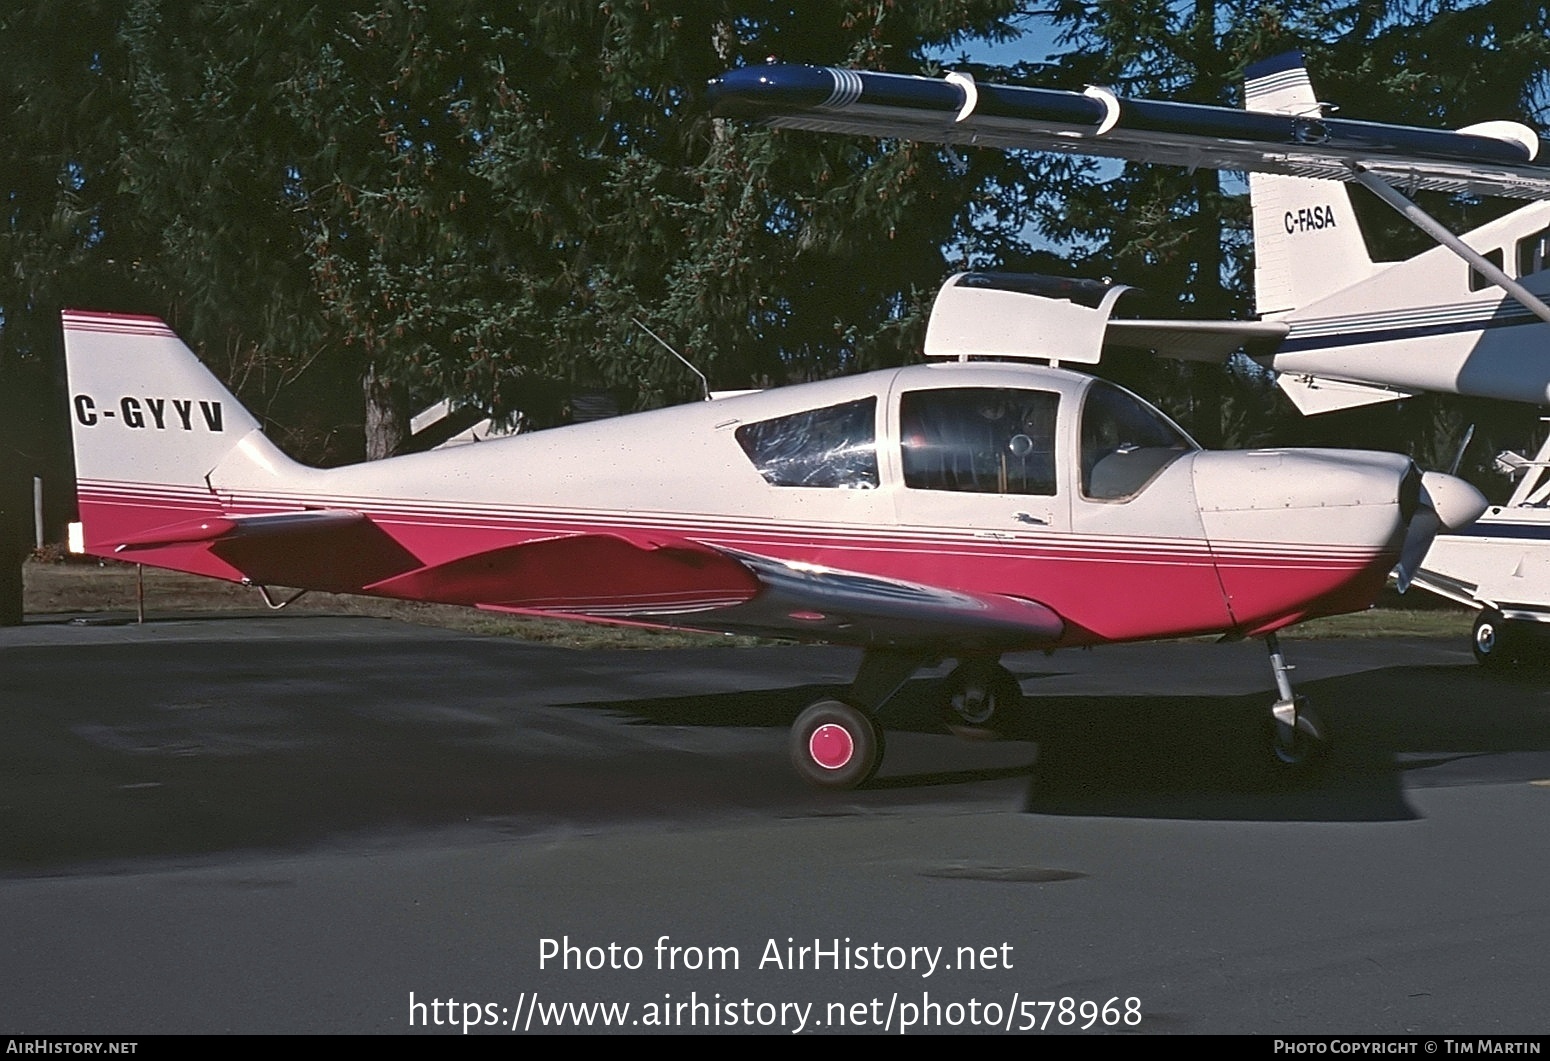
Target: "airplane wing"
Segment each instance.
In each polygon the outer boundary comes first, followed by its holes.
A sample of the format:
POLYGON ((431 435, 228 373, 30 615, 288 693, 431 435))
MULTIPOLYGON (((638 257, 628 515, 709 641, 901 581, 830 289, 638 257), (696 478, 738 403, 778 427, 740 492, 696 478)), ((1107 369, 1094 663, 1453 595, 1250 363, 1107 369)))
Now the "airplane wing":
POLYGON ((732 70, 709 84, 713 115, 752 119, 776 127, 848 133, 959 145, 1052 151, 1168 164, 1346 180, 1365 169, 1402 188, 1532 199, 1550 198, 1550 155, 1535 132, 1514 122, 1490 122, 1453 132, 1333 118, 1243 111, 1234 108, 1118 97, 1106 88, 1090 87, 1083 92, 982 84, 959 72, 936 78, 800 65, 774 64, 732 70))
POLYGON ((973 594, 921 584, 769 558, 731 550, 721 550, 753 573, 762 588, 757 596, 716 616, 717 628, 731 627, 786 637, 798 631, 805 638, 871 646, 905 646, 950 643, 957 647, 989 650, 1053 646, 1065 630, 1064 620, 1053 610, 1034 600, 1002 594, 973 594))
POLYGON ((864 645, 949 644, 970 648, 1036 647, 1055 643, 1065 628, 1059 616, 1038 602, 996 594, 977 595, 718 548, 675 536, 564 535, 495 548, 436 564, 424 565, 361 512, 339 509, 244 515, 215 515, 139 533, 118 543, 115 552, 152 556, 159 550, 205 546, 253 583, 383 595, 547 616, 645 623, 864 645))
POLYGON ((630 539, 616 534, 570 534, 504 546, 411 571, 366 587, 369 593, 540 614, 649 621, 665 616, 684 616, 743 603, 758 593, 758 581, 742 564, 698 543, 672 537, 630 539))
POLYGON ((1037 602, 995 594, 967 594, 914 583, 780 560, 673 537, 631 539, 611 534, 578 534, 508 546, 403 574, 366 588, 368 592, 478 606, 494 610, 546 616, 643 623, 865 645, 951 645, 962 648, 1036 647, 1056 643, 1065 625, 1055 612, 1037 602))

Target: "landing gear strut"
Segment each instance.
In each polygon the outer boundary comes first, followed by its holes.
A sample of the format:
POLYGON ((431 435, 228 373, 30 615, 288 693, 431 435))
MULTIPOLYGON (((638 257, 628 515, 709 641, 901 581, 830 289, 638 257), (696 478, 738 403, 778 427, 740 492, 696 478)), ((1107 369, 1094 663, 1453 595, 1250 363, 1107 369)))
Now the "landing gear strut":
POLYGON ((1327 732, 1309 705, 1308 698, 1294 694, 1289 678, 1290 667, 1286 662, 1276 635, 1272 633, 1265 636, 1279 699, 1271 706, 1271 748, 1274 763, 1292 769, 1308 767, 1322 759, 1328 750, 1327 732))

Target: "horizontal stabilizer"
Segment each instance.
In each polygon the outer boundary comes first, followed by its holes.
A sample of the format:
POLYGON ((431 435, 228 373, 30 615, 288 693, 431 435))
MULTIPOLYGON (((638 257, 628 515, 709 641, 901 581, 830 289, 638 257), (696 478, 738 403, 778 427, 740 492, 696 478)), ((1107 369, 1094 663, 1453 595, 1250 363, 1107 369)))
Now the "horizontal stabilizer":
POLYGON ((1267 321, 1210 321, 1110 319, 1104 341, 1106 346, 1149 350, 1159 355, 1182 360, 1222 363, 1235 351, 1244 350, 1252 356, 1271 353, 1289 332, 1289 324, 1267 321))
POLYGON ((1277 376, 1277 384, 1303 415, 1314 415, 1403 399, 1413 396, 1408 392, 1390 388, 1284 372, 1277 376))
POLYGON ((114 552, 121 552, 239 538, 275 537, 358 524, 367 518, 360 513, 346 510, 321 510, 246 516, 215 516, 154 529, 129 536, 117 544, 114 552))
POLYGON ((1497 454, 1493 462, 1494 469, 1500 474, 1514 476, 1522 474, 1534 467, 1534 463, 1522 455, 1513 451, 1504 451, 1497 454))

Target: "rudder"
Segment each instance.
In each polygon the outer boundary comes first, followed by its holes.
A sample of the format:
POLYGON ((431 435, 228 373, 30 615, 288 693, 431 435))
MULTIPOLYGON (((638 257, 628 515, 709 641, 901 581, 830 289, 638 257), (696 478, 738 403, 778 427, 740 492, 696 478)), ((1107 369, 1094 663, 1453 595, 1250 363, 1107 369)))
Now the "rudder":
MULTIPOLYGON (((1348 190, 1341 182, 1251 172, 1249 179, 1256 263, 1254 281, 1257 313, 1271 319, 1298 309, 1373 275, 1373 263, 1355 215, 1348 190)), ((1293 52, 1251 65, 1245 72, 1245 110, 1306 117, 1312 136, 1323 110, 1314 93, 1301 54, 1293 52)))
POLYGON ((156 528, 219 515, 222 507, 207 478, 222 463, 245 465, 268 478, 287 478, 300 469, 267 440, 253 417, 164 322, 152 317, 69 311, 62 314, 72 430, 84 551, 110 554, 119 543, 156 528))

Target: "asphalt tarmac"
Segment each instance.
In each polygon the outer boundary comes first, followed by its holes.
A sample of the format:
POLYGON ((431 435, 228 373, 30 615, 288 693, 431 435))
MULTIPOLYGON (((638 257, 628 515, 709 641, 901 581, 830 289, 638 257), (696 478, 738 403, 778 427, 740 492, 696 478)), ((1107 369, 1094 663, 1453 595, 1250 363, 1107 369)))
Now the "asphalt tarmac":
POLYGON ((286 615, 119 624, 35 623, 0 635, 0 1035, 419 1031, 447 1035, 593 1030, 1024 1032, 1505 1035, 1550 1033, 1544 969, 1550 942, 1550 677, 1484 673, 1459 643, 1404 639, 1286 642, 1299 691, 1312 697, 1337 743, 1321 777, 1293 784, 1265 769, 1264 718, 1274 688, 1262 644, 1167 643, 1007 658, 1037 713, 1029 741, 967 742, 940 732, 922 677, 892 713, 884 770, 869 789, 837 794, 808 789, 788 766, 785 728, 808 701, 849 680, 859 655, 826 647, 580 652, 381 621, 286 615))

